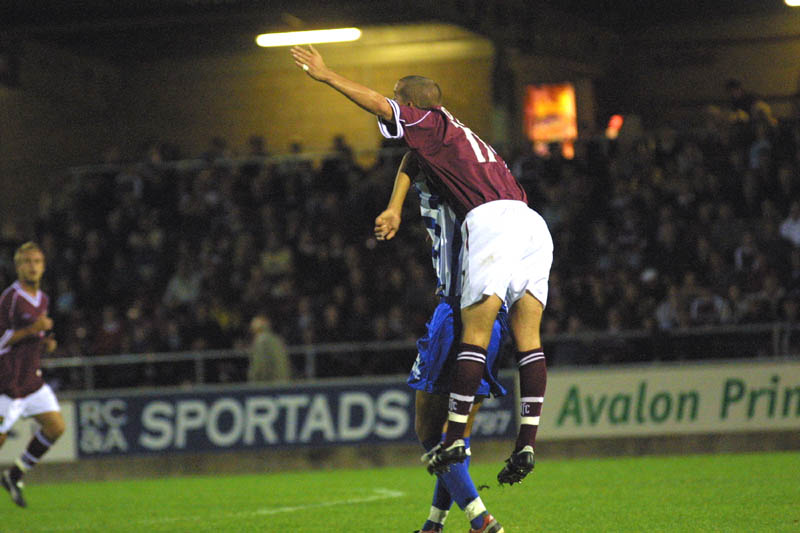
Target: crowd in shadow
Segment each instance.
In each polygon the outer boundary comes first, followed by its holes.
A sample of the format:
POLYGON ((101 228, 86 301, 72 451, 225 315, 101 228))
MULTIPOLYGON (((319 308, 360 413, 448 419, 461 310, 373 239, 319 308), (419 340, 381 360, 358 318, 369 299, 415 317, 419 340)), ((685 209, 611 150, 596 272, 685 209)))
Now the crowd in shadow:
MULTIPOLYGON (((371 164, 360 164, 343 137, 337 137, 329 151, 322 155, 306 154, 298 144, 287 154, 269 155, 261 138, 255 137, 237 154, 217 138, 199 158, 189 159, 172 145, 153 143, 131 162, 114 153, 107 154, 105 164, 67 173, 41 199, 34 232, 47 257, 46 286, 62 355, 91 355, 240 348, 246 345, 248 320, 259 313, 269 316, 276 332, 291 345, 352 341, 412 340, 419 336, 436 301, 429 251, 415 200, 407 201, 403 227, 394 240, 378 243, 372 236, 373 220, 387 202, 402 149, 388 142, 371 164)), ((763 355, 800 349, 796 332, 777 337, 747 333, 747 327, 712 340, 696 334, 678 335, 693 328, 719 325, 796 324, 800 299, 800 113, 779 121, 755 105, 744 116, 708 109, 701 120, 680 128, 664 126, 642 131, 622 131, 616 140, 600 135, 578 139, 573 159, 564 158, 558 149, 504 154, 511 170, 527 190, 530 204, 546 218, 555 242, 555 255, 543 327, 550 364, 583 364, 710 357, 719 358, 763 355)), ((317 366, 319 376, 407 372, 415 354, 384 358, 379 352, 329 356, 317 366)), ((180 382, 187 370, 177 365, 162 365, 118 378, 148 384, 180 382)), ((23 238, 7 228, 0 244, 0 282, 13 281, 13 249, 23 238)), ((220 363, 210 381, 236 381, 245 370, 220 363)))

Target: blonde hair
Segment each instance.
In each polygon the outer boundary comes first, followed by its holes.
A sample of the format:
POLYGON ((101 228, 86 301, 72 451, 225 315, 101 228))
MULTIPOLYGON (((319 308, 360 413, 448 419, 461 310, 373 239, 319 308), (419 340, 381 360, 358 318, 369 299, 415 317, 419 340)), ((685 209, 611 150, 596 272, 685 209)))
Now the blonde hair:
POLYGON ((15 251, 14 255, 14 259, 15 265, 20 263, 23 254, 32 251, 38 251, 43 254, 43 251, 40 246, 36 243, 32 241, 29 241, 24 243, 15 251))

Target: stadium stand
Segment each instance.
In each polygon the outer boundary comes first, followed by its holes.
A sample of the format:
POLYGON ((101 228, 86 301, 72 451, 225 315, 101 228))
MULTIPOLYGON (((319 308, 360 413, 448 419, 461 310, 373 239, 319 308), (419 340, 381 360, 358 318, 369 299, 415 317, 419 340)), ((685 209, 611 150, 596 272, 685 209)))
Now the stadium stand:
MULTIPOLYGON (((411 340, 418 336, 436 299, 416 209, 409 201, 405 225, 394 241, 379 244, 371 237, 372 221, 384 205, 400 152, 387 144, 372 167, 361 166, 342 136, 327 154, 307 154, 298 144, 290 154, 271 156, 257 137, 238 155, 219 138, 197 159, 186 159, 175 146, 154 143, 139 157, 125 162, 112 149, 103 164, 68 171, 41 201, 35 230, 48 258, 48 280, 62 356, 243 348, 249 318, 265 312, 289 344, 371 340, 411 340)), ((800 114, 776 122, 768 113, 735 123, 711 108, 700 125, 655 128, 630 141, 588 137, 577 142, 575 159, 526 153, 505 154, 509 165, 549 224, 557 247, 544 329, 552 364, 589 364, 687 358, 751 357, 773 353, 772 335, 748 334, 745 325, 796 323, 800 288, 799 208, 800 188, 800 114), (694 334, 714 325, 741 325, 723 338, 694 334)), ((403 372, 408 363, 364 353, 358 361, 336 354, 316 366, 318 376, 403 372)), ((0 244, 1 284, 10 284, 12 251, 20 239, 7 227, 0 244)), ((800 339, 790 326, 780 338, 781 352, 800 351, 800 339)), ((236 368, 220 368, 220 381, 244 380, 236 368)), ((183 369, 178 365, 159 381, 180 382, 183 369)), ((154 382, 140 372, 122 376, 127 382, 154 382)))

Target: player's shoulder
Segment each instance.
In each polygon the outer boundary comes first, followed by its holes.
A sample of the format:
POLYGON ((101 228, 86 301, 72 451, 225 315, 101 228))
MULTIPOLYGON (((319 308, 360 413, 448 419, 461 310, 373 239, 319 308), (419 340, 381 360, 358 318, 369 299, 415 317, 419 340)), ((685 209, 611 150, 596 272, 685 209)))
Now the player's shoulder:
POLYGON ((426 108, 404 105, 398 105, 399 115, 401 123, 406 127, 418 125, 423 123, 428 119, 433 120, 446 119, 446 114, 442 113, 441 106, 437 106, 430 108, 426 108))
POLYGON ((8 286, 0 295, 0 302, 4 301, 7 298, 11 298, 17 292, 19 288, 16 282, 8 286))

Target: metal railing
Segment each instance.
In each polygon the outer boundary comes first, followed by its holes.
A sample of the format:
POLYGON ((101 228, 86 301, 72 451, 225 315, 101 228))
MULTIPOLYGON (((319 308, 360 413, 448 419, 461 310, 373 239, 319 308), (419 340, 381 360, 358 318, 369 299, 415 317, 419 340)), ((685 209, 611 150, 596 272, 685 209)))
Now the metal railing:
MULTIPOLYGON (((568 344, 587 354, 600 354, 593 360, 586 359, 577 364, 609 364, 653 360, 688 359, 727 359, 800 355, 800 324, 769 323, 728 326, 708 326, 657 332, 638 330, 615 332, 587 331, 572 335, 566 334, 543 336, 543 343, 551 364, 560 365, 577 363, 559 359, 560 348, 568 344), (654 344, 661 351, 652 352, 654 344)), ((220 381, 215 373, 227 363, 238 366, 239 372, 234 381, 245 380, 248 355, 246 350, 231 349, 166 353, 150 353, 50 358, 43 360, 43 367, 61 381, 62 388, 90 390, 110 386, 136 386, 140 383, 125 381, 130 373, 118 372, 124 367, 135 367, 135 374, 146 368, 153 375, 170 366, 179 367, 175 372, 183 383, 195 385, 220 381)), ((329 343, 290 346, 288 351, 297 375, 305 380, 327 375, 345 375, 347 368, 334 368, 343 361, 353 360, 355 368, 362 369, 365 358, 377 361, 384 371, 373 367, 363 373, 394 373, 408 371, 417 351, 414 341, 397 341, 329 343), (325 358, 321 367, 320 358, 325 358)))
MULTIPOLYGON (((261 156, 257 155, 239 155, 227 157, 207 158, 202 157, 186 158, 175 160, 166 160, 155 164, 144 161, 130 161, 122 163, 101 163, 71 166, 66 172, 74 178, 80 179, 88 175, 117 173, 127 169, 132 165, 154 165, 160 169, 169 169, 187 172, 197 171, 215 166, 239 168, 246 165, 266 165, 286 163, 295 163, 316 164, 330 158, 342 157, 341 153, 329 150, 317 150, 295 153, 284 153, 261 156)), ((356 162, 372 161, 380 157, 390 157, 401 158, 408 149, 401 147, 384 147, 377 149, 372 148, 368 149, 353 150, 352 155, 356 162)), ((391 168, 396 168, 397 164, 393 164, 391 168)))
MULTIPOLYGON (((97 388, 101 374, 112 375, 118 369, 125 367, 157 367, 161 365, 182 365, 182 377, 190 380, 193 385, 216 381, 214 374, 216 366, 226 362, 238 363, 240 367, 246 368, 249 356, 247 350, 237 349, 157 353, 144 353, 94 356, 74 356, 43 359, 42 366, 53 374, 66 370, 69 374, 68 379, 62 379, 73 386, 67 388, 91 390, 97 388)), ((312 379, 320 375, 318 358, 325 355, 333 356, 372 353, 384 357, 403 355, 403 367, 410 368, 410 362, 416 354, 416 345, 414 341, 403 340, 398 341, 347 342, 298 345, 289 347, 289 355, 295 367, 300 367, 299 376, 305 379, 312 379)), ((116 385, 136 386, 114 380, 116 385)), ((239 375, 239 381, 243 380, 245 375, 239 375)))

